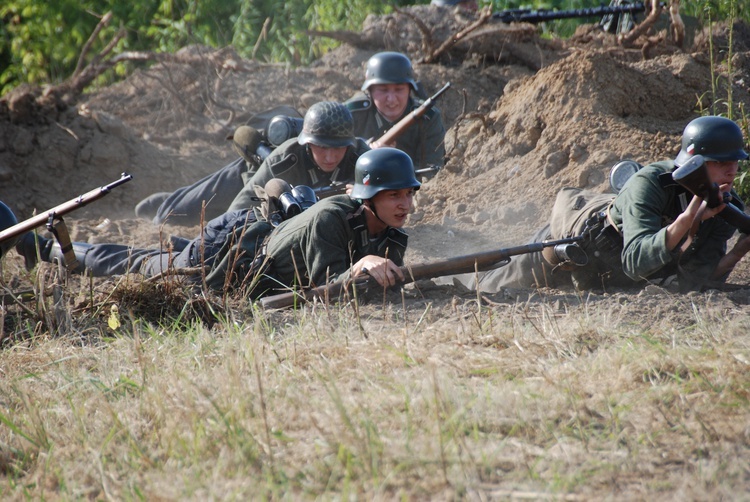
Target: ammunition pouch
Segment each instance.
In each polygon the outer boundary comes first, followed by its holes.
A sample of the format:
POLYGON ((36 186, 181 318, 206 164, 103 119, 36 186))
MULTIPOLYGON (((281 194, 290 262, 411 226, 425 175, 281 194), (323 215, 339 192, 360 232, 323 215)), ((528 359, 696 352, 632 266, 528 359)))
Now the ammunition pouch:
POLYGON ((602 262, 610 269, 618 271, 622 270, 621 257, 623 249, 623 239, 616 226, 609 221, 606 210, 594 213, 587 221, 588 233, 588 238, 584 241, 583 248, 589 255, 602 262))
POLYGON ((628 281, 622 269, 621 258, 623 247, 623 240, 616 226, 608 221, 606 209, 593 212, 587 220, 582 234, 584 238, 580 243, 581 248, 589 258, 589 262, 585 266, 575 267, 571 270, 571 279, 577 290, 586 290, 602 288, 606 284, 614 286, 627 285, 628 281))

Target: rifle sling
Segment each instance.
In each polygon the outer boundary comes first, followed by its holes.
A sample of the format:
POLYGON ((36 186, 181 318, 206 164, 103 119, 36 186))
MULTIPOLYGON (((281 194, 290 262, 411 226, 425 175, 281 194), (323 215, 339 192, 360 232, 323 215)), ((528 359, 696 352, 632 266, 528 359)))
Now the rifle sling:
POLYGON ((76 257, 66 224, 61 216, 57 216, 53 213, 49 217, 47 228, 54 236, 58 243, 64 257, 64 265, 67 270, 72 271, 78 268, 79 263, 76 257))

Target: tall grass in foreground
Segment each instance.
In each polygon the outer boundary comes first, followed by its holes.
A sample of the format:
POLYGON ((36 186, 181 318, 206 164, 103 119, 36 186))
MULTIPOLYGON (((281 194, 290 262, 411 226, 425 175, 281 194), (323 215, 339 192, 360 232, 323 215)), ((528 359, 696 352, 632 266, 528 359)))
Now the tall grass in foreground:
POLYGON ((748 492, 750 465, 750 349, 746 335, 750 318, 748 307, 708 295, 678 296, 652 292, 619 297, 533 296, 527 301, 507 300, 477 308, 476 300, 456 298, 434 303, 411 301, 404 310, 388 306, 332 307, 266 314, 257 311, 245 322, 203 327, 151 327, 141 324, 105 343, 81 346, 70 338, 37 338, 0 352, 0 494, 5 499, 153 499, 362 498, 545 498, 565 495, 566 499, 718 499, 748 492))

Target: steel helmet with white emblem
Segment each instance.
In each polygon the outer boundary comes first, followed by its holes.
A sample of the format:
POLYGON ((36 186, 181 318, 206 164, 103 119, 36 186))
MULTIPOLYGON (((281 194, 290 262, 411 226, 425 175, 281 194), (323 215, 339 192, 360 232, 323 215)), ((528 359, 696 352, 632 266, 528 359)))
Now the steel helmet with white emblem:
POLYGON ((704 116, 693 120, 685 127, 682 137, 681 149, 675 160, 675 165, 679 167, 683 165, 691 158, 696 155, 702 155, 707 161, 725 161, 744 160, 748 158, 748 154, 744 149, 744 142, 741 128, 733 121, 724 117, 714 116, 704 116))
POLYGON ((370 199, 382 190, 399 190, 407 188, 418 188, 422 185, 416 178, 412 160, 407 154, 396 148, 384 147, 365 152, 358 159, 355 166, 355 181, 350 197, 357 199, 370 199))

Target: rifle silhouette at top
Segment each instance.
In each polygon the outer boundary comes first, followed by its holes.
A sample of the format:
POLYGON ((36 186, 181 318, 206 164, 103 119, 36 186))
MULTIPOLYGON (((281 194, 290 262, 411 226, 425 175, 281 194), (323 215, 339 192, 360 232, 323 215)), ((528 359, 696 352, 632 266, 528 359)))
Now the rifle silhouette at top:
MULTIPOLYGON (((586 265, 588 258, 584 251, 575 244, 586 238, 584 235, 564 239, 535 242, 520 246, 483 252, 421 264, 400 267, 407 283, 443 276, 487 270, 507 264, 512 256, 538 252, 550 247, 555 248, 555 252, 569 262, 579 266, 586 265)), ((315 288, 278 294, 261 298, 260 303, 265 308, 284 308, 317 298, 336 300, 346 290, 351 287, 359 289, 379 286, 371 276, 361 276, 347 282, 339 281, 315 288)))
POLYGON ((633 15, 644 11, 650 6, 643 2, 637 2, 633 3, 625 3, 618 5, 600 6, 588 8, 565 10, 531 9, 509 9, 491 14, 493 19, 497 19, 505 23, 518 22, 537 23, 554 20, 587 17, 601 17, 614 14, 621 14, 625 13, 633 15))

